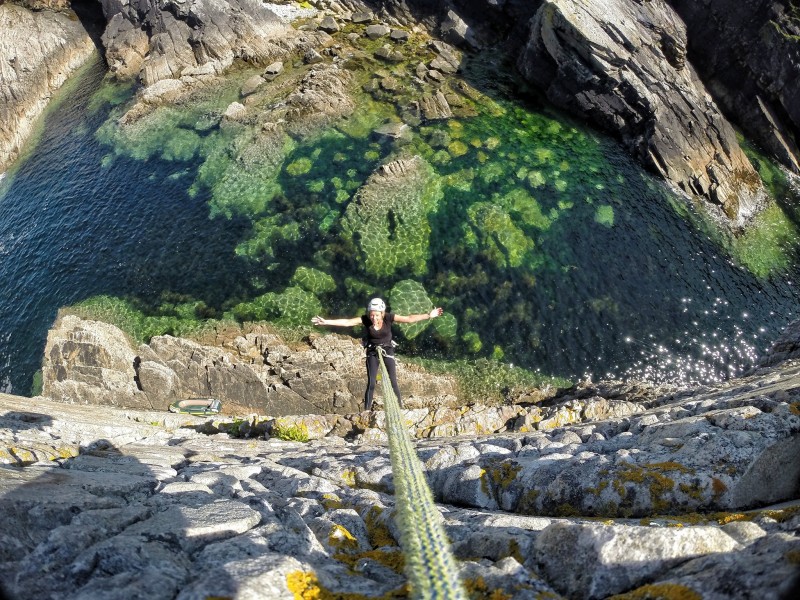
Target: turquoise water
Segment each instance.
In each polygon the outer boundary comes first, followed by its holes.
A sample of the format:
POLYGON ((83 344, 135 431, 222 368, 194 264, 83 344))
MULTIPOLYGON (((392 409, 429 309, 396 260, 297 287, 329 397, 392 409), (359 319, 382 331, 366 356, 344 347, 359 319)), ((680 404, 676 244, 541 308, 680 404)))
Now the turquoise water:
MULTIPOLYGON (((367 136, 352 124, 310 139, 297 138, 283 145, 279 162, 241 149, 246 127, 233 131, 211 126, 190 111, 178 111, 133 142, 107 134, 115 116, 112 89, 103 83, 103 68, 95 64, 47 119, 40 142, 0 184, 0 260, 3 291, 0 300, 0 384, 25 395, 40 364, 46 335, 58 308, 100 295, 125 297, 148 313, 163 313, 165 306, 201 301, 211 317, 272 318, 288 324, 308 323, 309 314, 352 315, 373 293, 387 296, 396 309, 430 301, 443 306, 449 317, 424 332, 407 331, 401 352, 448 358, 489 356, 550 375, 569 377, 634 377, 660 381, 711 381, 744 371, 797 313, 797 261, 768 277, 756 277, 722 252, 718 244, 679 215, 692 210, 639 170, 614 143, 575 124, 497 97, 489 114, 419 127, 405 146, 367 136), (374 168, 399 152, 424 158, 427 165, 419 194, 410 202, 400 194, 381 227, 355 216, 349 207, 374 168)), ((229 99, 220 92, 221 109, 229 99)))

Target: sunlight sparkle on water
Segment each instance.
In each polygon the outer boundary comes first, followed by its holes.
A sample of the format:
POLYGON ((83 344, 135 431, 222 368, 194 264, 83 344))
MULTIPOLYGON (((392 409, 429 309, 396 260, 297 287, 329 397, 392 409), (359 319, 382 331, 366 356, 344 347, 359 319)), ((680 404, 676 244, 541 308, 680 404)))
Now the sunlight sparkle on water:
MULTIPOLYGON (((761 326, 756 334, 735 324, 731 332, 719 328, 713 331, 690 335, 689 330, 683 330, 682 334, 663 341, 657 341, 651 333, 642 340, 631 334, 624 337, 624 342, 638 347, 639 358, 632 366, 617 374, 625 379, 645 380, 657 383, 669 383, 685 385, 717 382, 743 373, 758 361, 758 340, 769 331, 761 326)), ((717 297, 712 302, 711 313, 720 314, 729 303, 725 299, 717 297)), ((688 311, 688 305, 692 302, 692 298, 681 298, 684 313, 688 311)), ((742 320, 748 319, 750 314, 744 311, 741 315, 742 320)), ((709 310, 700 309, 699 314, 708 314, 709 310)), ((699 323, 694 319, 691 324, 696 327, 699 323)))

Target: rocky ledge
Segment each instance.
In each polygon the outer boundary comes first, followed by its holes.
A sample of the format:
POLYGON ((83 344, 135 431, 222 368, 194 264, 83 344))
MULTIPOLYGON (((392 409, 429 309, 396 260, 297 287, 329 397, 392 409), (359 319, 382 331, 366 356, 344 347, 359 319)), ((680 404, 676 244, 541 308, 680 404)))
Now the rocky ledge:
MULTIPOLYGON (((572 424, 540 423, 511 414, 496 434, 465 427, 476 420, 476 406, 453 418, 453 432, 471 431, 480 435, 439 436, 415 441, 470 598, 667 598, 796 597, 800 557, 800 362, 793 356, 798 346, 791 327, 768 362, 785 359, 739 379, 702 389, 667 392, 646 386, 584 383, 537 408, 568 412, 603 401, 621 412, 579 411, 572 424)), ((236 417, 201 418, 164 412, 92 406, 2 395, 0 399, 0 503, 5 517, 0 524, 0 579, 11 597, 196 598, 406 597, 408 592, 394 516, 394 488, 388 449, 382 440, 363 436, 353 443, 332 430, 324 436, 300 436, 309 416, 277 418, 259 429, 236 417)), ((436 408, 404 411, 411 434, 423 410, 435 419, 436 408)), ((385 416, 379 411, 361 415, 380 432, 385 416)))
POLYGON ((92 39, 74 13, 62 7, 58 13, 48 10, 32 11, 25 7, 7 3, 0 3, 0 79, 0 173, 17 158, 25 141, 32 133, 36 119, 41 115, 54 93, 96 50, 92 39))

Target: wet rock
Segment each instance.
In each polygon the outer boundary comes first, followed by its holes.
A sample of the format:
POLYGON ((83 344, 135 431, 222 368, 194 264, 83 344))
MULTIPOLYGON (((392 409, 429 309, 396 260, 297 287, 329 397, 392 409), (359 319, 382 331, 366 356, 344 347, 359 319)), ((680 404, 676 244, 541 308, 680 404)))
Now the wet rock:
POLYGON ((273 80, 279 76, 284 70, 284 65, 282 61, 277 61, 270 64, 265 68, 264 73, 264 78, 269 81, 273 80))
POLYGON ((451 118, 452 112, 444 94, 440 90, 433 94, 425 95, 412 105, 412 110, 421 118, 428 120, 437 120, 451 118))
POLYGON ((257 91, 259 87, 265 83, 265 79, 259 75, 255 75, 243 83, 240 94, 243 97, 249 96, 257 91))
POLYGON ((778 339, 772 344, 763 357, 759 358, 759 366, 764 367, 773 366, 789 359, 800 357, 800 320, 791 322, 782 332, 778 339))
POLYGON ((374 133, 380 137, 385 137, 393 139, 410 139, 411 129, 404 123, 388 123, 376 129, 374 133))
POLYGON ((231 102, 223 113, 223 117, 228 120, 235 121, 240 120, 246 117, 247 111, 245 106, 238 102, 231 102))

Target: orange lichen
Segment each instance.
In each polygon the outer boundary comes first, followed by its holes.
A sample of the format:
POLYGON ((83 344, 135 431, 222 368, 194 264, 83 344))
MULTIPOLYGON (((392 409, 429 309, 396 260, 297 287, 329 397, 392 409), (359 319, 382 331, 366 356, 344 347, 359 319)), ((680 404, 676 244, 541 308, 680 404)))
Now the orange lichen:
POLYGON ((690 588, 679 584, 663 583, 657 583, 643 586, 627 593, 611 596, 608 600, 702 600, 702 596, 690 588))

